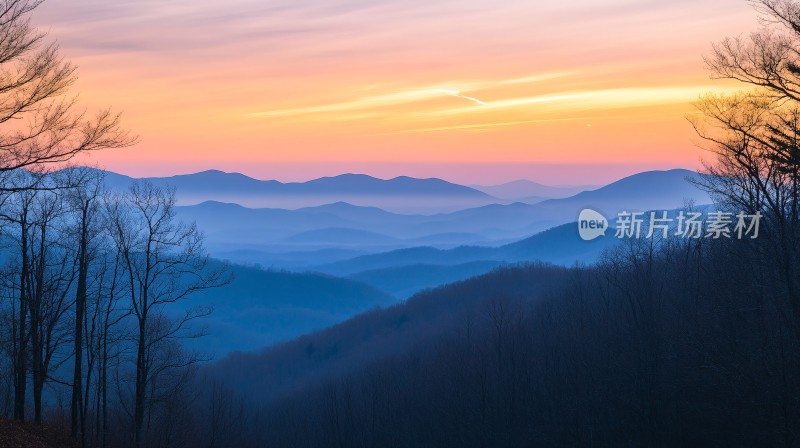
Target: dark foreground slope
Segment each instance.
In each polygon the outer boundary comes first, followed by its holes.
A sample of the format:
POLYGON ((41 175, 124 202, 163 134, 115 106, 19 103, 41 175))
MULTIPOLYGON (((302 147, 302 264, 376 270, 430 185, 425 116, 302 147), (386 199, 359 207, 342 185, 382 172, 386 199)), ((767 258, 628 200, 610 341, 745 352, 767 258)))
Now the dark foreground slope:
POLYGON ((786 299, 788 293, 776 271, 753 261, 760 248, 743 249, 742 243, 665 243, 662 248, 647 240, 618 248, 597 267, 574 269, 540 266, 515 267, 419 294, 393 308, 364 314, 332 328, 259 353, 234 355, 215 366, 214 376, 229 386, 228 401, 237 395, 246 410, 238 419, 249 423, 238 428, 231 446, 311 447, 324 446, 353 447, 390 446, 399 447, 727 446, 796 446, 800 425, 800 364, 800 333, 786 299))
POLYGON ((29 423, 23 423, 0 419, 0 448, 76 448, 79 446, 73 442, 67 432, 44 426, 35 426, 29 423))

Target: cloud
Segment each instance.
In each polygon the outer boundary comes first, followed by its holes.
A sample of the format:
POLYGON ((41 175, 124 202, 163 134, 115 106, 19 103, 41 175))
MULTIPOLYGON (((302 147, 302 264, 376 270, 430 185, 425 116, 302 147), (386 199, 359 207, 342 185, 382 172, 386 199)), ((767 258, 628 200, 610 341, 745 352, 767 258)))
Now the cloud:
POLYGON ((550 80, 571 75, 575 72, 558 72, 541 74, 532 76, 494 81, 480 81, 454 82, 450 85, 460 86, 458 89, 446 88, 448 84, 444 83, 440 86, 430 86, 380 94, 364 96, 351 100, 325 104, 293 108, 259 111, 247 113, 244 117, 251 118, 289 117, 314 114, 373 109, 402 104, 406 104, 426 101, 447 96, 461 98, 482 106, 490 104, 473 96, 463 94, 463 90, 479 91, 509 84, 516 84, 533 83, 545 80, 550 80))
MULTIPOLYGON (((657 86, 576 91, 572 91, 528 97, 508 98, 495 101, 486 102, 480 112, 505 109, 536 107, 550 103, 549 109, 562 109, 578 110, 599 108, 604 109, 686 103, 694 101, 702 94, 707 92, 722 93, 732 93, 737 87, 715 85, 664 86, 657 86)), ((472 113, 477 109, 461 107, 428 112, 432 115, 452 115, 472 113)))

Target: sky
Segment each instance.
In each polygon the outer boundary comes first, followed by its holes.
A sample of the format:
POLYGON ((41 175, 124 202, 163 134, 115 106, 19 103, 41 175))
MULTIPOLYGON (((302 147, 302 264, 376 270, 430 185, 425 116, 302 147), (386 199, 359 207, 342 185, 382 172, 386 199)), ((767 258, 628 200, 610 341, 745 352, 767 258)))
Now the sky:
POLYGON ((388 178, 399 175, 442 178, 468 184, 490 184, 524 178, 552 184, 597 184, 645 169, 698 168, 705 153, 685 118, 698 96, 707 92, 729 92, 741 87, 730 82, 711 79, 701 59, 715 41, 757 30, 756 14, 744 0, 582 0, 552 2, 528 0, 174 0, 48 0, 34 12, 33 22, 59 42, 63 56, 79 66, 74 92, 89 110, 109 107, 122 112, 125 126, 141 138, 135 147, 98 153, 83 161, 132 176, 170 175, 212 169, 239 172, 258 178, 297 181, 354 171, 388 178))

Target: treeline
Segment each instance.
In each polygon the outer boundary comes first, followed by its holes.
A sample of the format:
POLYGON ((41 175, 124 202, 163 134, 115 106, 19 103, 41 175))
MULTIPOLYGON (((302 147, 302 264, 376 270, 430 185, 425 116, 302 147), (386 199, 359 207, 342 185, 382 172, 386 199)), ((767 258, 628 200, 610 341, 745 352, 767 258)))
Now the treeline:
POLYGON ((235 356, 210 371, 210 379, 197 384, 201 392, 184 418, 189 438, 181 440, 188 446, 371 447, 666 446, 797 446, 800 427, 799 326, 788 306, 786 282, 768 257, 755 256, 768 247, 767 241, 663 241, 634 241, 607 255, 598 266, 568 269, 543 266, 514 267, 423 294, 393 309, 372 312, 334 328, 259 355, 235 356), (546 284, 549 277, 562 282, 561 288, 530 288, 531 277, 546 284), (439 307, 453 307, 450 315, 437 313, 439 307), (344 358, 352 369, 335 361, 344 358))
POLYGON ((42 0, 1 0, 0 5, 0 417, 69 427, 73 439, 85 446, 147 446, 174 413, 167 411, 187 383, 198 355, 184 352, 177 340, 199 334, 194 320, 207 314, 207 310, 170 307, 194 292, 225 283, 223 268, 212 269, 202 248, 202 236, 194 227, 180 223, 174 217, 174 192, 139 183, 128 191, 114 194, 104 190, 101 171, 82 168, 65 168, 73 157, 87 152, 129 147, 138 140, 121 127, 119 115, 105 109, 90 114, 68 93, 76 79, 76 67, 60 57, 57 44, 31 25, 31 15, 42 0))
POLYGON ((185 386, 200 355, 183 351, 179 339, 200 336, 202 328, 194 322, 212 310, 181 307, 172 311, 169 306, 198 291, 224 284, 228 277, 219 265, 211 266, 202 246, 202 236, 195 227, 178 222, 174 216, 174 193, 143 182, 122 193, 104 192, 101 171, 76 167, 45 175, 18 170, 14 184, 26 187, 0 195, 0 230, 2 261, 0 272, 0 382, 0 412, 12 418, 40 423, 46 418, 54 422, 63 419, 83 446, 123 446, 144 446, 153 428, 168 423, 169 413, 162 409, 179 389, 185 386))
POLYGON ((800 391, 797 320, 787 314, 780 285, 768 280, 762 265, 749 263, 723 249, 695 244, 664 248, 658 254, 650 246, 637 244, 609 257, 598 268, 574 269, 565 290, 544 299, 517 300, 489 296, 460 327, 439 338, 420 344, 404 356, 382 360, 359 373, 333 378, 255 413, 264 416, 260 442, 252 446, 509 446, 795 446, 800 425, 800 391))

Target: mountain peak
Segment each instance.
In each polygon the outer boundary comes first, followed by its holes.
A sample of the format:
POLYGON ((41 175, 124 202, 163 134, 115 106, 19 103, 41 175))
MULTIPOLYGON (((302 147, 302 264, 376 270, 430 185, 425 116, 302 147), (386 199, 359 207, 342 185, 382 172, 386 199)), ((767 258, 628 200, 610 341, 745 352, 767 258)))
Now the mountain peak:
POLYGON ((257 181, 257 179, 252 178, 244 174, 236 172, 226 172, 221 170, 213 169, 209 169, 211 170, 206 170, 195 173, 171 176, 173 178, 181 177, 188 178, 186 177, 215 178, 221 179, 226 178, 233 178, 246 179, 250 180, 257 181))

